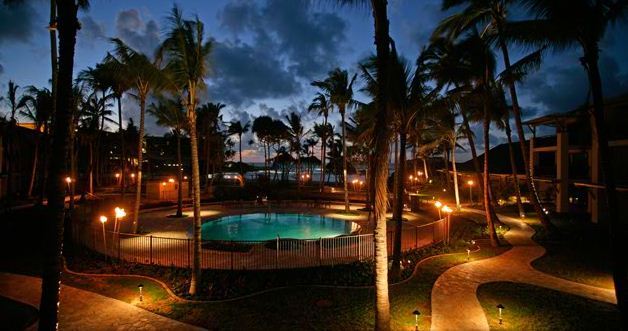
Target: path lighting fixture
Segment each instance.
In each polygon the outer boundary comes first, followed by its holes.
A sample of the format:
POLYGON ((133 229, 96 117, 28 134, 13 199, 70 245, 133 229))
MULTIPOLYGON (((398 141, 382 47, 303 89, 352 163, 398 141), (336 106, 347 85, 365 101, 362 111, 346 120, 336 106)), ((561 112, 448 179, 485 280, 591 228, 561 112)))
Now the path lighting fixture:
POLYGON ((135 178, 135 173, 131 173, 131 178, 135 178))
POLYGON ((118 221, 125 217, 126 215, 126 213, 124 209, 123 208, 115 207, 114 212, 115 215, 114 232, 119 232, 118 223, 118 221))
POLYGON ((99 217, 99 221, 100 221, 102 225, 103 239, 103 245, 105 252, 105 259, 107 259, 107 255, 106 251, 107 251, 106 239, 106 235, 105 224, 107 221, 107 217, 103 215, 99 217))
POLYGON ((415 319, 415 330, 419 331, 418 330, 418 318, 420 314, 420 311, 417 309, 415 309, 412 314, 414 315, 415 319))
POLYGON ((470 248, 468 248, 466 249, 467 253, 467 262, 470 258, 470 250, 471 252, 470 248))
POLYGON ((139 301, 142 302, 143 300, 143 284, 139 284, 138 286, 139 292, 139 301))
POLYGON ((65 181, 68 185, 72 182, 72 178, 71 177, 67 177, 66 176, 65 181))
POLYGON ((120 178, 120 173, 115 173, 115 177, 116 179, 120 178))
POLYGON ((446 223, 447 232, 446 233, 446 243, 449 244, 450 240, 450 232, 451 214, 453 211, 454 210, 445 205, 441 208, 443 212, 444 212, 447 214, 446 223))
POLYGON ((187 180, 189 178, 186 176, 184 176, 184 180, 187 180))
POLYGON ((168 184, 166 182, 162 182, 162 186, 166 186, 168 184))
POLYGON ((472 187, 474 186, 474 182, 473 180, 469 180, 468 179, 467 184, 469 188, 469 200, 471 204, 473 204, 472 187))
POLYGON ((499 323, 501 326, 503 322, 502 315, 503 308, 504 310, 505 308, 501 303, 496 306, 498 308, 499 314, 499 323))
POLYGON ((169 178, 168 181, 169 183, 173 183, 176 181, 172 178, 169 178))
POLYGON ((440 201, 436 201, 434 204, 437 209, 439 213, 439 219, 442 219, 441 207, 443 206, 441 202, 440 201))

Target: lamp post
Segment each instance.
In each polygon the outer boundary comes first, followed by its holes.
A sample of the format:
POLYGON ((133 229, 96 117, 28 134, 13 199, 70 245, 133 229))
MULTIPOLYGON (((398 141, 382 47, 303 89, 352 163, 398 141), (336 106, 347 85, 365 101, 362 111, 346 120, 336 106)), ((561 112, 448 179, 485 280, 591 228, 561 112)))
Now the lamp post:
POLYGON ((362 187, 364 183, 361 179, 359 182, 359 191, 362 191, 362 187))
POLYGON ((442 219, 441 207, 443 206, 441 202, 440 201, 436 201, 434 204, 437 209, 439 213, 439 219, 442 219))
POLYGON ((115 207, 114 211, 115 215, 114 232, 120 233, 119 232, 119 226, 118 221, 121 221, 126 215, 126 213, 124 209, 123 208, 115 207))
POLYGON ((501 303, 496 306, 498 308, 499 316, 499 323, 501 326, 503 322, 502 315, 503 308, 504 310, 505 308, 501 303))
POLYGON ((139 292, 139 301, 142 302, 143 300, 143 284, 139 284, 138 286, 139 292))
POLYGON ((446 213, 447 214, 446 227, 447 225, 446 242, 448 246, 450 242, 450 227, 451 213, 454 211, 451 208, 445 205, 445 206, 442 207, 442 211, 446 213))
POLYGON ((412 314, 414 315, 415 319, 415 331, 418 331, 419 330, 418 325, 418 318, 420 314, 420 311, 417 309, 415 309, 412 314))
POLYGON ((472 193, 472 188, 474 184, 474 181, 472 180, 468 180, 467 182, 469 189, 469 198, 471 206, 473 204, 472 193))
POLYGON ((103 244, 105 256, 105 261, 107 261, 107 252, 106 235, 105 224, 107 221, 107 217, 103 215, 99 217, 99 219, 102 225, 103 239, 103 244))

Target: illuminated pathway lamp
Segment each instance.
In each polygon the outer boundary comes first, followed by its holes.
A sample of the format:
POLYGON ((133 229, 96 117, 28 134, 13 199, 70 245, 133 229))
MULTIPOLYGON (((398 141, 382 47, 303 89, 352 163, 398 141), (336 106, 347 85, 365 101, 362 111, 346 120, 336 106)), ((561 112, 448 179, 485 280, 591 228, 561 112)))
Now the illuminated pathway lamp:
POLYGON ((473 180, 469 180, 468 179, 467 184, 469 188, 469 199, 471 204, 473 204, 472 193, 472 188, 474 184, 474 182, 473 180))
POLYGON ((496 306, 498 308, 499 316, 499 324, 501 325, 503 323, 502 314, 503 309, 505 309, 505 308, 501 303, 496 306))
POLYGON ((447 218, 446 223, 447 228, 446 241, 448 245, 450 242, 450 228, 451 214, 453 211, 454 210, 445 205, 441 208, 442 212, 446 213, 447 214, 447 218))
POLYGON ((115 207, 114 211, 115 215, 114 232, 119 232, 118 223, 118 221, 123 219, 126 215, 126 213, 124 209, 123 208, 115 207))
POLYGON ((102 225, 103 239, 103 245, 105 252, 105 259, 107 259, 107 255, 106 253, 107 249, 106 240, 106 235, 105 224, 107 221, 108 220, 106 216, 103 215, 99 217, 99 221, 100 221, 102 225))
POLYGON ((416 331, 420 330, 418 328, 418 318, 420 314, 420 311, 417 309, 415 309, 412 314, 414 315, 415 319, 415 329, 416 331))
POLYGON ((139 301, 142 302, 143 300, 143 284, 139 284, 138 286, 139 294, 139 301))
POLYGON ((434 204, 434 205, 437 209, 439 213, 439 219, 442 219, 441 207, 443 206, 441 202, 440 201, 436 201, 434 204))

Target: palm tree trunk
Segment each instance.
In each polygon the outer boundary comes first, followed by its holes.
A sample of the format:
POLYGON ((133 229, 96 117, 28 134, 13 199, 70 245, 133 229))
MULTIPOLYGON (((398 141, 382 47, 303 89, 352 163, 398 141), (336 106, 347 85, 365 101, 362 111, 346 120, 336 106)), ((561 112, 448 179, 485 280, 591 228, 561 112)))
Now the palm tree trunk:
POLYGON ((239 156, 240 170, 240 174, 243 174, 242 154, 242 134, 239 134, 239 156))
MULTIPOLYGON (((549 218, 543 210, 531 173, 529 162, 528 152, 525 141, 526 141, 522 121, 515 84, 514 80, 509 80, 508 84, 513 108, 513 112, 521 150, 523 159, 526 178, 526 182, 530 196, 530 199, 537 215, 544 227, 551 232, 557 232, 556 227, 550 222, 549 218)), ((504 64, 507 71, 511 68, 508 49, 505 41, 501 37, 499 41, 502 52, 504 64)))
POLYGON ((508 142, 509 154, 511 166, 513 184, 515 189, 516 199, 519 214, 521 218, 525 217, 525 213, 522 202, 520 189, 518 180, 517 175, 517 169, 515 159, 514 150, 512 144, 512 136, 511 129, 508 116, 505 121, 505 125, 507 138, 508 142))
POLYGON ((321 139, 321 163, 320 184, 320 192, 323 192, 324 188, 325 167, 326 147, 326 138, 327 120, 327 116, 324 116, 324 120, 323 125, 324 126, 323 133, 321 139))
MULTIPOLYGON (((388 285, 388 262, 386 237, 387 233, 386 227, 387 191, 388 163, 388 116, 387 111, 388 97, 386 89, 378 89, 376 100, 377 111, 376 115, 375 146, 374 188, 375 192, 374 201, 374 215, 375 227, 374 231, 375 259, 375 329, 381 331, 390 330, 391 318, 388 285)), ((371 0, 374 23, 376 51, 377 57, 376 62, 379 86, 388 86, 388 65, 390 53, 390 47, 389 24, 387 14, 387 0, 371 0)))
POLYGON ((494 224, 493 211, 492 213, 491 207, 492 203, 490 197, 489 156, 488 158, 490 147, 489 133, 490 127, 490 115, 488 107, 486 104, 489 100, 484 100, 484 111, 483 132, 484 144, 484 169, 483 194, 487 226, 491 244, 493 247, 497 247, 499 244, 494 224))
POLYGON ((35 139, 34 154, 33 159, 31 176, 29 186, 28 193, 28 197, 32 197, 34 185, 35 183, 37 170, 38 158, 39 151, 40 137, 40 130, 38 127, 35 139))
POLYGON ((350 208, 349 206, 348 183, 347 157, 346 138, 345 108, 343 104, 340 109, 342 125, 342 138, 343 160, 343 176, 344 192, 345 212, 349 212, 350 208))
POLYGON ((462 111, 461 113, 463 121, 463 124, 465 128, 465 134, 467 138, 470 148, 472 155, 472 159, 478 185, 480 189, 480 193, 483 197, 484 191, 484 183, 482 171, 480 167, 479 161, 475 144, 471 130, 466 112, 462 111))
POLYGON ((191 87, 188 104, 188 114, 190 121, 190 126, 189 131, 190 137, 192 170, 193 200, 193 265, 189 293, 191 296, 197 293, 201 275, 201 221, 200 214, 201 210, 200 199, 200 178, 198 158, 198 145, 196 127, 196 117, 194 101, 195 97, 194 93, 195 89, 191 87))
POLYGON ((422 158, 424 171, 425 175, 425 178, 426 182, 429 180, 429 176, 427 162, 425 158, 424 157, 422 158))
POLYGON ((89 176, 88 183, 89 193, 93 195, 93 191, 94 185, 93 187, 94 177, 93 175, 94 167, 93 144, 93 141, 89 141, 89 166, 88 164, 89 171, 88 169, 89 176))
POLYGON ((458 209, 461 207, 460 200, 457 169, 456 166, 455 149, 456 151, 456 140, 457 134, 454 129, 453 135, 453 139, 452 156, 452 169, 453 173, 454 189, 456 202, 456 206, 458 209))
POLYGON ((608 219, 609 241, 612 269, 618 308, 621 312, 623 325, 628 326, 628 276, 625 259, 625 253, 628 249, 625 236, 627 232, 626 222, 621 218, 614 173, 611 164, 611 156, 608 143, 608 135, 606 129, 602 84, 598 65, 599 49, 597 43, 584 48, 585 52, 584 59, 593 98, 593 111, 590 115, 592 130, 597 139, 597 146, 599 153, 600 170, 604 179, 605 192, 608 208, 608 219))
POLYGON ((121 96, 117 96, 118 112, 119 131, 120 139, 120 158, 121 156, 120 165, 120 197, 122 201, 124 201, 126 188, 126 183, 125 179, 126 175, 126 158, 125 143, 123 127, 122 120, 122 113, 121 96))
POLYGON ((142 180, 143 146, 143 142, 145 130, 145 106, 146 96, 147 96, 145 92, 140 92, 140 118, 138 139, 137 148, 137 158, 138 162, 136 178, 136 188, 134 205, 132 217, 132 222, 131 233, 137 233, 138 229, 139 212, 140 208, 142 188, 142 180))
POLYGON ((402 234, 403 220, 402 216, 404 203, 403 204, 406 161, 406 148, 405 150, 407 136, 405 131, 401 130, 399 133, 399 147, 397 170, 395 193, 395 198, 396 204, 393 213, 393 220, 396 223, 393 250, 393 254, 391 274, 393 279, 398 279, 401 275, 401 248, 402 243, 401 238, 402 234))
POLYGON ((178 189, 177 204, 177 208, 176 217, 183 217, 182 211, 183 203, 182 199, 183 197, 183 191, 182 187, 183 181, 183 168, 181 152, 181 133, 176 133, 177 145, 177 154, 178 176, 178 189))
POLYGON ((48 181, 48 222, 43 222, 45 227, 43 264, 42 275, 42 287, 40 303, 39 330, 56 330, 58 326, 58 316, 62 266, 64 227, 64 185, 63 176, 66 166, 70 118, 69 113, 72 103, 72 86, 74 59, 74 50, 76 42, 76 33, 79 27, 77 16, 78 7, 74 1, 63 1, 58 4, 58 27, 60 35, 60 57, 57 96, 56 115, 49 174, 53 180, 48 181))
POLYGON ((446 186, 448 190, 451 189, 451 178, 449 174, 449 150, 445 145, 444 147, 443 153, 444 171, 445 169, 444 174, 446 181, 446 186))

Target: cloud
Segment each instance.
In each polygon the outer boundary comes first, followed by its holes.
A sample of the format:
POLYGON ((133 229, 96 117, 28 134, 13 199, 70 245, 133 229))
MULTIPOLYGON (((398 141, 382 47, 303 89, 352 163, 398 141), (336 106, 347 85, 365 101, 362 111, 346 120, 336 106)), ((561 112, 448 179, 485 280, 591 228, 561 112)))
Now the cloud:
POLYGON ((106 30, 105 24, 102 22, 98 22, 88 15, 81 18, 81 29, 78 31, 77 38, 79 46, 93 48, 96 42, 104 41, 107 39, 106 30))
POLYGON ((0 3, 0 45, 7 41, 13 41, 26 42, 30 40, 33 35, 34 30, 37 28, 43 29, 43 27, 36 27, 34 22, 38 21, 38 15, 30 1, 18 1, 11 4, 5 4, 4 1, 0 3))
POLYGON ((217 15, 221 27, 232 36, 216 42, 213 58, 214 76, 210 85, 210 94, 217 99, 237 106, 252 105, 257 100, 288 97, 303 92, 303 86, 308 84, 312 77, 321 76, 338 63, 342 47, 346 42, 346 22, 335 13, 314 10, 310 1, 305 0, 287 1, 270 0, 263 4, 247 0, 229 2, 217 15))
MULTIPOLYGON (((587 97, 589 93, 589 85, 585 69, 577 63, 577 53, 570 52, 562 55, 547 64, 539 71, 531 75, 524 83, 520 89, 522 96, 529 100, 531 109, 536 109, 535 116, 549 113, 569 111, 587 102, 587 97), (563 63, 572 64, 564 67, 563 63)), ((601 55, 599 64, 605 97, 611 97, 628 91, 628 75, 622 74, 617 60, 607 55, 601 55)))
POLYGON ((115 23, 117 36, 131 47, 148 55, 153 55, 160 42, 160 34, 159 27, 156 21, 151 19, 146 22, 138 10, 132 9, 118 12, 115 23))
POLYGON ((277 50, 253 46, 246 44, 227 42, 216 42, 212 56, 214 74, 208 84, 210 97, 238 107, 252 104, 254 100, 258 99, 286 97, 300 92, 301 88, 299 84, 289 72, 282 68, 282 64, 275 56, 277 50))

